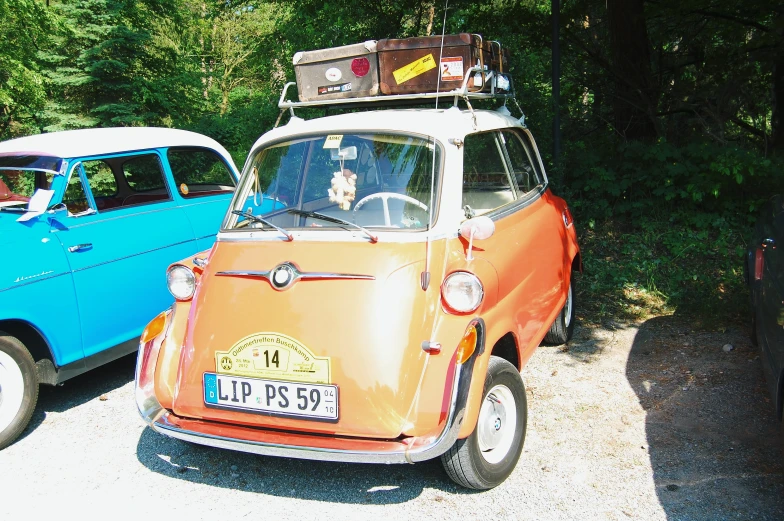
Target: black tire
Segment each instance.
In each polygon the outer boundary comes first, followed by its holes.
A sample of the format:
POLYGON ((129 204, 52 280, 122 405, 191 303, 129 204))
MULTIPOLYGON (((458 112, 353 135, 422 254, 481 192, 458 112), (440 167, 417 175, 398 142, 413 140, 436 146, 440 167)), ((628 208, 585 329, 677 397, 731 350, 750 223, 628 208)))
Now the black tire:
POLYGON ((469 489, 484 490, 492 488, 503 482, 513 471, 521 454, 525 438, 527 422, 527 404, 525 388, 518 369, 507 361, 491 355, 485 382, 479 419, 473 433, 465 439, 458 440, 440 459, 449 477, 456 483, 469 489), (509 403, 510 398, 513 402, 514 421, 504 408, 498 408, 497 404, 509 403), (483 452, 480 444, 488 446, 487 440, 497 443, 494 447, 483 452), (515 421, 508 432, 500 432, 504 425, 515 421), (503 397, 504 401, 498 401, 497 394, 503 397), (490 393, 495 400, 489 398, 490 393))
POLYGON ((570 273, 570 284, 566 302, 557 317, 551 325, 549 330, 544 339, 544 343, 551 345, 559 345, 564 344, 572 338, 575 325, 575 283, 573 273, 570 273))
POLYGON ((31 418, 37 402, 39 386, 34 360, 23 344, 16 338, 0 331, 0 450, 13 443, 26 427, 31 418))

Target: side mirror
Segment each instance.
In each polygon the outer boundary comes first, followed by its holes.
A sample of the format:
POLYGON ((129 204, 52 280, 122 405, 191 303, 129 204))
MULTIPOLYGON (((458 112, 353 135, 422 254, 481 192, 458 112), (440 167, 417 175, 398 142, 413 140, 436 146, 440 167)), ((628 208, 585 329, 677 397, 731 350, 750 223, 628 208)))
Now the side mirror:
POLYGON ((472 251, 474 239, 481 240, 489 238, 494 234, 495 226, 491 218, 484 216, 478 216, 465 221, 460 227, 459 233, 464 238, 469 240, 466 258, 467 261, 473 260, 472 251))
POLYGON ((60 202, 48 208, 47 212, 50 214, 57 216, 58 214, 67 213, 67 208, 65 204, 65 203, 60 202))

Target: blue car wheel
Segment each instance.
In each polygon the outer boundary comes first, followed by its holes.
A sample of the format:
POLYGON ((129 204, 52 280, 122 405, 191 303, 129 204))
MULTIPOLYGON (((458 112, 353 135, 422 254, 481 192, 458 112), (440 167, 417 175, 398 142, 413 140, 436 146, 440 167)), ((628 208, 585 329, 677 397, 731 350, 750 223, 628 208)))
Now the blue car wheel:
POLYGON ((23 431, 32 416, 38 397, 38 380, 34 360, 21 341, 0 331, 0 451, 11 444, 23 431))

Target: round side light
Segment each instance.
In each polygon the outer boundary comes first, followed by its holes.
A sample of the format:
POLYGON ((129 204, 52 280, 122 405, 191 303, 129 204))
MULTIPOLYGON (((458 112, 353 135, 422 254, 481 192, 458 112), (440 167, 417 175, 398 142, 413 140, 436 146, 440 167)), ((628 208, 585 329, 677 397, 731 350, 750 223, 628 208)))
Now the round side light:
POLYGON ((194 273, 189 267, 180 264, 171 266, 167 272, 167 285, 170 292, 177 300, 184 301, 190 300, 194 294, 196 281, 194 273))
POLYGON ((453 273, 446 277, 441 287, 442 299, 448 310, 458 313, 469 313, 475 311, 480 305, 483 299, 484 294, 483 287, 480 280, 473 274, 469 272, 459 271, 453 273))

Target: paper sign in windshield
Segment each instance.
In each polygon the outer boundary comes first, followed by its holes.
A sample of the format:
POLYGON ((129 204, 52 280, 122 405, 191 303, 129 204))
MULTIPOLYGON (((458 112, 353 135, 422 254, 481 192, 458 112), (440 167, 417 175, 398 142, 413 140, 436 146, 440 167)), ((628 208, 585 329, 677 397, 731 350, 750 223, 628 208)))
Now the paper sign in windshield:
POLYGON ((328 135, 325 140, 323 148, 326 149, 339 149, 341 141, 342 141, 343 135, 328 135))
POLYGON ((16 220, 19 222, 24 222, 43 214, 47 209, 54 194, 53 190, 38 189, 29 200, 28 205, 27 212, 25 213, 16 220))

